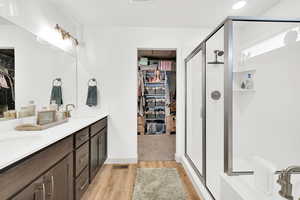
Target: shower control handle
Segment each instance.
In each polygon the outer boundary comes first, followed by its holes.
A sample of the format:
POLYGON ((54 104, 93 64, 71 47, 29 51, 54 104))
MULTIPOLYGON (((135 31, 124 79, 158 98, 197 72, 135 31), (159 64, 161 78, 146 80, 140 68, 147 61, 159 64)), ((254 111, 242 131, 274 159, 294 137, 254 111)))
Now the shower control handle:
POLYGON ((211 94, 211 98, 214 100, 219 100, 221 97, 221 92, 220 92, 216 90, 215 92, 214 90, 211 94))

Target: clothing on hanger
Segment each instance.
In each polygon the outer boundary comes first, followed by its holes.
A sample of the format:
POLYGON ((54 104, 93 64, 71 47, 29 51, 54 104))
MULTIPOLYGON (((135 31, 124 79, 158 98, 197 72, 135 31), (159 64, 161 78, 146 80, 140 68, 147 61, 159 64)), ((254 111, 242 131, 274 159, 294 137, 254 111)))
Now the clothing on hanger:
POLYGON ((13 101, 15 101, 15 94, 14 85, 14 81, 13 77, 10 76, 10 75, 6 75, 8 76, 5 76, 7 84, 8 83, 9 83, 10 93, 13 101))
POLYGON ((8 89, 9 87, 3 74, 0 74, 0 86, 1 88, 5 88, 8 89))
POLYGON ((8 105, 8 89, 4 88, 0 88, 0 104, 1 106, 5 106, 8 105))
POLYGON ((172 66, 173 62, 171 61, 160 61, 159 66, 160 70, 165 71, 171 71, 172 70, 172 66))

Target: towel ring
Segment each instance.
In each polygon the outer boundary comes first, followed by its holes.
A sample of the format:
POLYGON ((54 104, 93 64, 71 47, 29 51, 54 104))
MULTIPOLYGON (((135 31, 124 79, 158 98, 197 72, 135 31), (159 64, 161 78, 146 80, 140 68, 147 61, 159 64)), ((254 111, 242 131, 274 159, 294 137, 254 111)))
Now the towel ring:
POLYGON ((57 81, 58 81, 61 86, 62 84, 62 79, 61 78, 57 78, 52 81, 52 86, 56 86, 54 85, 56 80, 57 81))
POLYGON ((95 82, 97 87, 97 80, 94 78, 90 79, 88 82, 88 86, 93 86, 89 84, 92 82, 95 82))

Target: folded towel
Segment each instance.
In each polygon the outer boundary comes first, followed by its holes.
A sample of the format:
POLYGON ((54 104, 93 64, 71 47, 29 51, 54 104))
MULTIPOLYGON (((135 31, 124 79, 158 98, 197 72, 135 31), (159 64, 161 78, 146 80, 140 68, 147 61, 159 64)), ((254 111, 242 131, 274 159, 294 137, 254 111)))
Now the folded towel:
POLYGON ((87 105, 91 107, 93 106, 97 106, 97 86, 89 86, 88 88, 88 92, 86 104, 87 105))
POLYGON ((61 106, 63 103, 62 94, 62 90, 61 86, 53 86, 52 89, 51 93, 51 97, 50 104, 53 101, 55 101, 58 106, 61 106))

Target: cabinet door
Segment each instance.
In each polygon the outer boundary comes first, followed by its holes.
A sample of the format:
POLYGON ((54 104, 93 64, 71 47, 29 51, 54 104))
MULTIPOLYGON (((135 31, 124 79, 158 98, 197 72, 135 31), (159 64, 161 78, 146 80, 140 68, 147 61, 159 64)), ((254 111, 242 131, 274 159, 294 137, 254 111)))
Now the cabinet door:
POLYGON ((100 153, 100 164, 98 165, 102 166, 104 163, 107 157, 107 133, 106 129, 102 132, 101 137, 100 141, 101 139, 99 146, 100 144, 100 149, 101 149, 99 153, 100 153))
POLYGON ((107 158, 107 129, 105 129, 103 140, 104 148, 103 146, 104 149, 103 151, 104 155, 104 160, 103 161, 104 163, 107 158))
POLYGON ((90 143, 90 178, 91 182, 92 180, 95 176, 98 170, 99 162, 99 143, 100 139, 99 138, 99 134, 98 134, 91 138, 90 143))
POLYGON ((99 145, 99 164, 98 162, 99 167, 101 167, 103 163, 104 155, 104 149, 103 138, 104 134, 102 133, 100 134, 99 145))
POLYGON ((73 177, 72 179, 73 174, 72 155, 70 155, 64 159, 57 164, 49 171, 43 176, 43 181, 45 185, 46 191, 46 200, 72 200, 73 198, 73 177))
POLYGON ((39 179, 35 181, 24 189, 24 190, 14 197, 13 196, 12 200, 46 200, 46 190, 45 185, 43 181, 43 178, 39 178, 39 179))

